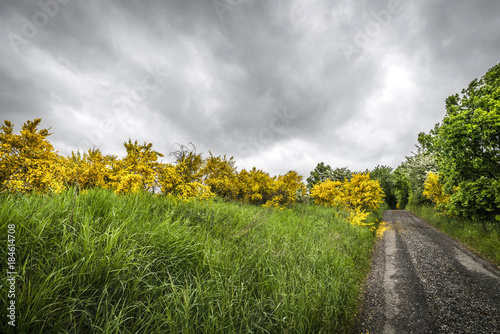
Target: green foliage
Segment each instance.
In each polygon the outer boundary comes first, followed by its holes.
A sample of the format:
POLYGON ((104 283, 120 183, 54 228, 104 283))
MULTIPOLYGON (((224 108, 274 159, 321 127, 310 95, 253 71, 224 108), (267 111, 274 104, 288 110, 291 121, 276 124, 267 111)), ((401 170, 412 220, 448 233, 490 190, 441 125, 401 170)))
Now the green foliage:
MULTIPOLYGON (((0 239, 5 241, 8 224, 16 224, 16 268, 18 272, 16 302, 18 333, 346 333, 355 314, 361 286, 369 267, 374 234, 367 229, 345 223, 334 210, 312 205, 298 205, 289 210, 276 210, 230 202, 192 200, 186 201, 144 193, 117 195, 110 190, 95 188, 81 193, 75 198, 72 188, 59 195, 2 195, 0 202, 0 239)), ((6 282, 6 261, 1 264, 0 281, 6 282)), ((7 247, 0 247, 0 258, 7 259, 7 247)), ((0 321, 0 332, 8 333, 6 321, 0 321)), ((0 305, 5 305, 7 294, 2 292, 0 305)))
POLYGON ((409 182, 406 175, 404 166, 400 165, 396 169, 393 174, 395 185, 395 194, 397 201, 396 209, 401 209, 406 209, 405 208, 409 201, 409 193, 410 191, 409 186, 409 182))
POLYGON ((346 179, 350 180, 352 176, 352 172, 346 167, 339 168, 333 169, 328 165, 326 165, 321 161, 315 168, 314 170, 310 172, 310 176, 306 179, 307 183, 307 187, 309 191, 311 190, 314 185, 318 184, 327 180, 343 182, 345 178, 346 179))
POLYGON ((436 153, 440 171, 443 175, 445 192, 451 195, 449 207, 452 213, 463 216, 481 220, 491 220, 500 215, 500 153, 500 63, 492 68, 480 79, 473 80, 460 96, 458 94, 448 97, 446 101, 446 114, 439 129, 434 137, 433 149, 436 153))
POLYGON ((350 181, 353 175, 353 173, 346 167, 340 167, 333 170, 329 179, 333 181, 342 181, 346 180, 350 181))
POLYGON ((459 240, 464 244, 470 247, 483 256, 500 267, 500 224, 493 221, 485 223, 475 221, 461 217, 452 217, 441 214, 441 211, 429 205, 413 205, 408 205, 408 210, 424 219, 449 235, 459 240))
POLYGON ((395 192, 395 180, 392 171, 393 171, 392 167, 386 166, 376 166, 370 173, 370 177, 374 180, 378 180, 383 191, 385 195, 384 201, 390 209, 396 209, 397 203, 398 203, 395 192))
POLYGON ((412 203, 419 204, 428 202, 427 198, 423 195, 425 181, 427 180, 427 175, 432 172, 437 173, 438 169, 435 156, 432 152, 419 150, 417 153, 410 157, 406 157, 406 161, 399 166, 395 173, 396 187, 396 195, 400 208, 404 208, 406 203, 412 203))
POLYGON ((310 191, 314 185, 318 184, 327 180, 330 179, 331 176, 333 172, 332 168, 328 165, 326 165, 322 162, 320 162, 315 168, 314 170, 310 172, 310 176, 306 179, 307 183, 307 187, 310 191))

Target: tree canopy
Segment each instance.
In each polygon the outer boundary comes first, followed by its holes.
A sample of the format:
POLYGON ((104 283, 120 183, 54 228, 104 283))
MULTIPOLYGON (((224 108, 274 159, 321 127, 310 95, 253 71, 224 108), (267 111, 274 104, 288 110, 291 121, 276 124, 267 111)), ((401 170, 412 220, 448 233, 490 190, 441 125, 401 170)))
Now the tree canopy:
POLYGON ((446 99, 446 114, 442 122, 430 134, 431 139, 421 134, 422 139, 436 155, 439 172, 444 185, 444 192, 450 195, 449 209, 453 214, 480 219, 500 218, 500 63, 490 69, 482 78, 473 80, 466 89, 462 90, 461 95, 457 94, 451 96, 446 99))

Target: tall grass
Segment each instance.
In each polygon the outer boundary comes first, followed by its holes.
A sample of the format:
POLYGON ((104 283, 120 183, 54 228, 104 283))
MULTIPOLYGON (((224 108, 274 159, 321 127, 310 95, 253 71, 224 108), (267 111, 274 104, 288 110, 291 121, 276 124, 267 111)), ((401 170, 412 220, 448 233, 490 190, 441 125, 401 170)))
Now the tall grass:
POLYGON ((406 209, 422 218, 449 235, 457 239, 461 242, 474 250, 498 266, 500 266, 500 224, 494 221, 489 223, 481 222, 476 222, 462 218, 450 217, 437 213, 433 206, 409 204, 406 209))
MULTIPOLYGON (((368 269, 374 235, 366 228, 348 225, 334 210, 312 205, 299 205, 292 209, 282 211, 219 201, 180 201, 148 194, 117 196, 108 191, 96 189, 74 198, 72 190, 59 195, 4 196, 0 198, 0 240, 7 240, 7 224, 16 224, 17 271, 16 324, 17 333, 337 333, 347 332, 357 308, 359 288, 368 269)), ((6 247, 1 246, 1 300, 6 302, 6 247)), ((12 331, 2 310, 1 333, 12 331)))

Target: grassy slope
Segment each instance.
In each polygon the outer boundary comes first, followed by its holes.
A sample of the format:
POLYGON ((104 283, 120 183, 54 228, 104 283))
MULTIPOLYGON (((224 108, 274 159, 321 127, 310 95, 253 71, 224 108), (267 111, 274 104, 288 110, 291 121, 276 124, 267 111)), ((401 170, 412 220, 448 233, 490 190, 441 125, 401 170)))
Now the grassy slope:
POLYGON ((484 225, 463 219, 452 218, 442 215, 438 215, 435 209, 430 206, 426 206, 408 205, 406 209, 430 223, 447 234, 457 239, 500 267, 500 225, 496 222, 484 225))
MULTIPOLYGON (((242 332, 299 333, 322 333, 345 332, 356 310, 360 285, 368 269, 374 236, 368 229, 350 225, 336 215, 334 210, 316 206, 299 205, 295 208, 281 211, 233 203, 192 201, 187 203, 146 194, 116 197, 113 193, 102 190, 94 190, 77 197, 73 215, 73 194, 69 192, 54 196, 5 196, 0 198, 0 240, 7 240, 7 224, 16 224, 17 270, 20 274, 17 280, 17 333, 180 333, 235 333, 242 332)), ((5 302, 7 293, 5 284, 6 260, 1 260, 1 298, 5 302)), ((6 247, 0 247, 1 259, 7 259, 6 247)), ((0 332, 7 333, 9 329, 2 319, 0 332)))

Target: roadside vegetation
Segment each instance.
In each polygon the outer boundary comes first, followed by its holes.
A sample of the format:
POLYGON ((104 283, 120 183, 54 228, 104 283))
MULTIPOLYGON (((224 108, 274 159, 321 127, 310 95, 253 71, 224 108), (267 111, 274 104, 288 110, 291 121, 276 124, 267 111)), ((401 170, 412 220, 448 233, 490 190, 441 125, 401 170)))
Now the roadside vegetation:
POLYGON ((473 80, 461 94, 452 95, 446 99, 446 116, 428 133, 420 133, 418 137, 419 144, 417 153, 410 157, 394 171, 396 188, 395 192, 400 208, 406 208, 473 249, 496 264, 500 264, 500 63, 490 69, 482 78, 473 80))
POLYGON ((1 248, 2 264, 0 278, 4 305, 15 303, 15 311, 9 309, 12 325, 3 322, 0 332, 39 333, 327 333, 348 331, 356 314, 363 280, 367 273, 384 194, 378 181, 371 178, 369 172, 349 173, 341 181, 322 180, 312 186, 313 192, 307 192, 301 176, 294 171, 274 176, 256 168, 238 170, 232 157, 210 155, 205 158, 190 144, 171 153, 172 162, 163 162, 164 155, 154 150, 151 143, 123 142, 126 153, 123 157, 107 155, 95 148, 83 153, 77 151, 66 157, 57 153, 49 141, 50 129, 39 129, 40 118, 25 123, 17 135, 11 122, 5 121, 0 131, 0 240, 16 239, 10 247, 1 248))
POLYGON ((486 222, 476 222, 465 218, 451 217, 443 214, 438 211, 432 205, 421 205, 409 204, 406 209, 422 218, 450 236, 458 240, 463 244, 479 253, 486 259, 500 267, 500 229, 497 222, 484 223, 486 222))
MULTIPOLYGON (((90 189, 76 196, 74 187, 57 194, 3 194, 0 203, 1 239, 6 240, 7 225, 15 224, 17 241, 17 333, 239 333, 259 332, 280 333, 327 333, 347 331, 356 312, 360 286, 369 268, 370 252, 374 242, 374 233, 368 228, 346 223, 347 213, 323 206, 299 204, 290 209, 280 210, 215 199, 210 200, 166 198, 143 192, 132 194, 118 195, 107 189, 90 189)), ((1 277, 3 285, 6 269, 3 260, 1 277)), ((6 322, 2 321, 1 333, 7 333, 6 322)), ((1 247, 1 257, 6 258, 6 248, 1 247)))

